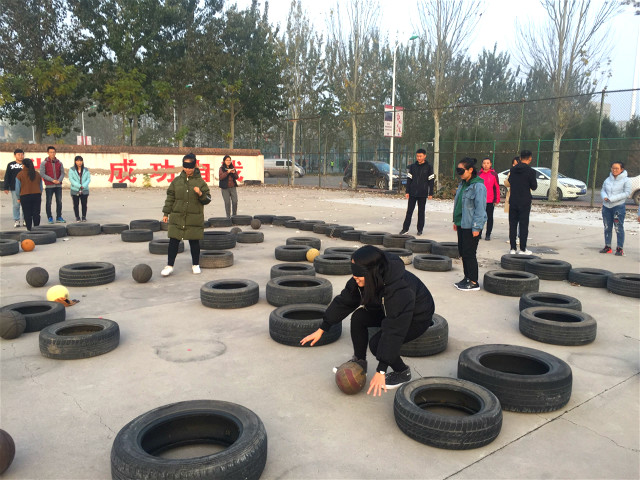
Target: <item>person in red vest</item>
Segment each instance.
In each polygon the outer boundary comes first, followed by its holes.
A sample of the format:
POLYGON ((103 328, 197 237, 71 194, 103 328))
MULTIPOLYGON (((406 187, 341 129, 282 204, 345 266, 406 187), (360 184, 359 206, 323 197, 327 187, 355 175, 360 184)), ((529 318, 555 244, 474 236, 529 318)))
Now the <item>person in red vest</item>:
POLYGON ((65 176, 64 169, 62 162, 56 158, 56 148, 48 145, 47 150, 48 156, 40 167, 40 174, 45 183, 46 203, 46 213, 50 224, 54 224, 51 208, 52 198, 55 193, 56 199, 56 223, 66 223, 62 216, 62 182, 65 176))

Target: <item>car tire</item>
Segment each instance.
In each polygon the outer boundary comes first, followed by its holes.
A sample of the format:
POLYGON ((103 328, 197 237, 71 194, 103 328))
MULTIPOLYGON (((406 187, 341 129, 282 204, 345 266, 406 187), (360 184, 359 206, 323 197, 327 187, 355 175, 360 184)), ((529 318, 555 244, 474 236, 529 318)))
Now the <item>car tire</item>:
POLYGON ((413 258, 413 251, 403 248, 384 248, 383 251, 390 254, 398 256, 402 261, 406 265, 411 265, 413 258))
POLYGON ((225 217, 212 217, 208 219, 208 220, 211 226, 212 227, 216 228, 221 227, 230 227, 232 226, 232 222, 231 218, 225 217))
POLYGON ((46 301, 27 301, 11 304, 0 308, 0 311, 13 310, 19 312, 24 316, 26 323, 26 327, 24 333, 39 331, 49 325, 55 324, 64 321, 66 316, 66 309, 61 303, 46 301))
POLYGON ((232 252, 224 250, 217 251, 215 250, 205 250, 200 252, 199 262, 200 268, 224 268, 232 266, 234 262, 234 257, 232 252))
POLYGON ((431 253, 435 255, 445 255, 451 258, 459 258, 458 243, 456 242, 436 242, 432 244, 431 253))
POLYGON ((493 270, 485 273, 483 281, 483 288, 488 292, 499 295, 519 297, 528 292, 537 292, 539 289, 539 278, 535 275, 531 273, 514 270, 493 270))
POLYGON ((285 228, 296 229, 300 230, 300 225, 306 220, 292 219, 294 220, 289 220, 284 223, 285 228))
POLYGON ((324 224, 325 222, 321 220, 303 220, 298 224, 298 228, 302 231, 309 231, 309 232, 313 231, 313 227, 318 224, 324 224))
POLYGON ((307 245, 283 245, 275 248, 274 254, 276 259, 281 261, 290 262, 303 261, 307 261, 306 257, 307 251, 311 248, 307 245))
POLYGON ((589 344, 595 340, 597 331, 597 325, 595 320, 592 316, 578 310, 554 307, 531 307, 521 311, 519 318, 519 331, 527 337, 537 341, 549 344, 568 346, 577 346, 589 344))
POLYGON ((383 246, 389 248, 400 248, 404 249, 407 248, 405 243, 409 240, 415 239, 415 237, 410 235, 402 234, 388 234, 383 237, 383 246))
POLYGON ((59 270, 59 279, 61 284, 65 286, 79 287, 96 286, 110 283, 115 280, 115 266, 107 262, 81 262, 62 266, 59 270))
POLYGON ((129 226, 128 224, 120 223, 116 223, 114 224, 103 224, 101 227, 102 233, 107 234, 121 234, 124 230, 129 230, 129 226))
POLYGON ((21 234, 24 233, 23 231, 15 230, 11 231, 0 231, 0 239, 9 239, 14 240, 19 242, 21 234))
POLYGON ((39 245, 50 244, 55 243, 57 239, 55 232, 51 231, 28 231, 20 233, 20 243, 26 239, 31 239, 35 245, 39 245))
POLYGON ((317 273, 327 275, 352 275, 351 268, 351 256, 342 254, 329 253, 327 254, 318 255, 314 258, 313 263, 314 268, 317 273))
POLYGON ((388 179, 384 178, 386 177, 381 177, 376 180, 375 187, 382 190, 388 189, 388 179))
POLYGON ((254 215, 253 218, 258 220, 264 225, 268 224, 272 224, 273 220, 275 216, 273 215, 264 214, 260 215, 254 215))
POLYGON ((271 176, 269 172, 265 171, 264 173, 264 177, 265 179, 270 177, 271 176))
POLYGON ((570 366, 560 359, 543 351, 525 347, 509 345, 481 345, 468 348, 461 353, 458 362, 458 377, 483 386, 493 392, 500 401, 503 410, 525 413, 540 413, 558 410, 567 404, 571 396, 572 384, 572 372, 570 366))
POLYGON ((413 260, 413 265, 416 269, 426 271, 434 271, 439 272, 450 271, 452 268, 452 258, 444 255, 426 254, 415 254, 413 260))
POLYGON ((352 229, 354 230, 345 230, 340 233, 340 237, 342 240, 349 241, 360 241, 361 234, 366 232, 363 230, 358 230, 352 229))
MULTIPOLYGON (((151 240, 148 245, 149 251, 151 254, 162 255, 168 255, 169 245, 170 239, 166 238, 167 239, 159 239, 151 240)), ((183 253, 185 248, 184 241, 180 240, 178 248, 178 253, 183 253)))
MULTIPOLYGON (((421 357, 434 355, 447 349, 448 342, 448 322, 441 316, 435 313, 431 320, 428 329, 422 335, 415 339, 406 343, 402 344, 400 351, 400 356, 409 357, 421 357)), ((379 331, 380 327, 369 328, 369 338, 379 331)))
POLYGON ((57 238, 62 238, 67 236, 67 226, 59 224, 40 224, 42 225, 32 227, 32 231, 53 231, 56 235, 57 238))
POLYGON ((207 282, 203 285, 200 290, 201 303, 207 307, 219 309, 231 309, 248 307, 257 303, 259 299, 259 287, 257 283, 251 280, 241 279, 224 279, 207 282))
POLYGON ((273 226, 283 226, 285 222, 291 220, 295 220, 295 216, 275 216, 272 221, 273 226))
POLYGON ((525 263, 525 271, 537 275, 539 279, 545 280, 558 281, 567 280, 569 272, 572 267, 570 263, 561 260, 549 259, 535 259, 529 260, 525 263))
POLYGON ((234 225, 250 225, 251 221, 254 218, 250 215, 232 215, 231 218, 231 223, 234 225))
POLYGON ((134 220, 130 222, 130 229, 134 230, 135 229, 147 229, 153 231, 151 232, 156 232, 161 230, 160 221, 153 219, 142 219, 140 220, 134 220))
POLYGON ((417 239, 413 239, 407 240, 404 247, 410 250, 415 254, 418 253, 432 253, 432 248, 433 244, 437 243, 436 241, 427 239, 417 239))
MULTIPOLYGON (((300 340, 319 329, 322 323, 324 313, 327 307, 324 305, 306 303, 304 304, 292 304, 279 307, 272 311, 269 317, 269 333, 272 339, 281 344, 289 346, 306 347, 310 347, 310 342, 303 346, 300 344, 300 340)), ((342 331, 342 322, 339 322, 326 331, 314 346, 320 346, 329 344, 335 342, 340 338, 342 331)))
POLYGON ((153 240, 153 231, 149 229, 129 229, 121 232, 121 241, 131 243, 144 242, 148 242, 153 240))
POLYGON ((123 427, 115 437, 111 451, 111 477, 116 480, 135 479, 196 479, 255 480, 259 479, 265 467, 267 455, 267 434, 263 423, 255 413, 241 405, 217 400, 193 400, 166 405, 142 414, 123 427), (211 443, 227 446, 224 450, 208 455, 182 459, 169 459, 158 456, 160 452, 184 445, 211 443))
POLYGON ((296 263, 284 263, 280 264, 277 264, 271 267, 270 274, 270 279, 285 276, 298 275, 315 276, 316 274, 314 266, 312 264, 296 263))
POLYGON ((500 185, 500 198, 502 199, 506 199, 507 194, 507 190, 508 191, 506 187, 502 185, 500 185))
POLYGON ((89 236, 100 235, 102 232, 101 225, 97 223, 71 223, 66 226, 67 235, 72 236, 89 236))
POLYGON ((231 249, 236 246, 236 235, 230 232, 213 230, 215 231, 210 231, 204 232, 202 241, 200 239, 200 246, 202 250, 222 250, 231 249))
POLYGON ((501 268, 506 270, 510 270, 525 271, 525 264, 528 260, 539 259, 540 257, 534 255, 516 254, 506 254, 501 257, 501 268))
POLYGON ((101 355, 110 352, 118 346, 120 335, 118 324, 112 320, 97 318, 85 318, 66 321, 48 326, 41 330, 39 336, 39 346, 41 354, 45 357, 54 359, 67 360, 87 358, 101 355))
POLYGON ((580 311, 582 310, 581 302, 576 298, 566 295, 548 292, 529 292, 521 295, 519 303, 519 310, 521 311, 527 308, 534 307, 554 307, 565 308, 580 311))
POLYGON ((322 234, 326 234, 327 230, 331 228, 339 226, 339 224, 333 223, 317 223, 315 224, 314 224, 312 229, 313 233, 322 234))
POLYGON ((632 194, 632 198, 634 202, 636 205, 640 205, 640 190, 637 190, 632 194))
POLYGON ((325 234, 327 237, 332 238, 341 238, 341 236, 342 232, 354 230, 353 226, 342 225, 338 225, 333 227, 326 229, 325 234))
POLYGON ((637 298, 640 298, 640 274, 628 273, 616 273, 608 276, 607 289, 612 293, 619 295, 637 298))
POLYGON ((438 448, 453 450, 462 450, 478 448, 491 443, 500 434, 502 423, 502 410, 498 398, 486 388, 464 380, 441 377, 424 377, 406 383, 397 390, 394 399, 394 418, 401 431, 411 438, 421 443, 438 448), (440 414, 431 411, 430 408, 444 406, 459 411, 466 412, 465 416, 440 414))
POLYGON ((360 242, 364 244, 371 245, 383 245, 384 236, 389 234, 388 232, 368 231, 360 235, 360 242))
MULTIPOLYGON (((562 191, 558 186, 557 189, 557 201, 559 201, 563 200, 563 195, 562 191)), ((548 190, 546 195, 547 201, 549 198, 550 194, 550 190, 548 190)))
POLYGON ((15 254, 19 253, 20 244, 16 240, 8 239, 0 239, 0 256, 6 256, 15 254))
POLYGON ((601 288, 606 288, 608 279, 612 272, 607 270, 591 268, 572 268, 568 274, 568 280, 570 283, 577 284, 584 287, 601 288))
POLYGON ((247 231, 245 232, 240 232, 236 234, 236 242, 239 243, 252 243, 252 244, 264 242, 264 236, 263 232, 253 231, 247 231))
POLYGON ((266 289, 266 298, 269 304, 278 307, 291 304, 310 303, 328 305, 331 301, 333 297, 332 284, 326 278, 295 275, 293 276, 284 276, 271 279, 267 284, 266 289))
POLYGON ((291 237, 286 239, 286 245, 304 245, 320 250, 321 248, 321 240, 315 237, 291 237))

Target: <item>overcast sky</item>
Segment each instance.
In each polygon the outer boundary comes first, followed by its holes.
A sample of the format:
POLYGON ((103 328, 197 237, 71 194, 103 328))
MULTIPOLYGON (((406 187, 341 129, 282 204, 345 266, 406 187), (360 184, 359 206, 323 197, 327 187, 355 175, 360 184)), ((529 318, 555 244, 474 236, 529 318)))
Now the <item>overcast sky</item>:
MULTIPOLYGON (((475 59, 483 48, 492 49, 497 42, 498 51, 507 51, 511 56, 512 62, 515 67, 517 24, 527 22, 542 26, 546 13, 536 0, 485 0, 483 7, 483 14, 470 44, 469 55, 475 59)), ((599 88, 606 87, 609 91, 633 88, 633 77, 635 65, 637 40, 640 29, 640 16, 634 16, 632 8, 628 7, 610 23, 610 44, 612 48, 608 55, 611 60, 611 78, 602 80, 599 88)), ((380 0, 381 12, 381 31, 394 40, 397 34, 399 42, 405 43, 412 34, 421 34, 416 8, 417 0, 380 0)), ((326 29, 327 13, 336 3, 330 0, 302 0, 303 9, 317 30, 322 31, 326 29)), ((628 120, 631 104, 631 94, 609 95, 606 101, 611 103, 612 109, 611 116, 617 120, 628 120)), ((290 0, 269 0, 269 18, 272 24, 279 23, 284 31, 291 2, 290 0)), ((251 4, 251 0, 238 0, 237 4, 241 9, 251 4)), ((260 0, 261 5, 264 6, 264 0, 260 0)))

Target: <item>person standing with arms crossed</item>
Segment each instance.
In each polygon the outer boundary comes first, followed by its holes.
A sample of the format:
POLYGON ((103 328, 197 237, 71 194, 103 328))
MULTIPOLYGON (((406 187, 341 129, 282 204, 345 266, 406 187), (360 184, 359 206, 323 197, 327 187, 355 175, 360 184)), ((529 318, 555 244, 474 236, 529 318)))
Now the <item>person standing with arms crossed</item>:
POLYGON ((433 193, 435 176, 432 167, 426 160, 426 152, 423 148, 416 151, 416 162, 410 166, 407 175, 406 193, 405 196, 408 200, 407 210, 402 229, 400 232, 401 235, 408 232, 411 222, 416 203, 418 204, 418 212, 417 235, 422 235, 425 221, 425 208, 427 199, 431 200, 433 193))
POLYGON ((612 227, 615 228, 617 239, 617 247, 615 253, 616 256, 624 256, 623 248, 625 235, 624 232, 624 221, 626 212, 625 201, 631 194, 631 182, 622 162, 616 161, 611 164, 611 172, 604 182, 601 191, 601 196, 603 200, 602 215, 604 227, 605 246, 599 253, 611 253, 612 237, 612 227))
POLYGON ((48 156, 40 167, 40 175, 44 181, 45 187, 46 201, 45 205, 49 224, 54 224, 51 206, 53 194, 55 194, 56 201, 56 223, 67 223, 62 217, 62 182, 65 176, 64 169, 62 162, 56 158, 56 148, 48 145, 47 150, 48 156))
POLYGON ((237 189, 237 180, 239 177, 231 158, 229 155, 225 155, 220 168, 219 169, 219 185, 223 199, 227 218, 237 214, 238 202, 237 189))
POLYGON ((529 165, 532 159, 532 155, 530 151, 526 150, 522 150, 520 156, 520 162, 510 169, 509 178, 510 187, 509 206, 509 228, 510 254, 515 254, 517 253, 530 255, 532 252, 526 249, 527 245, 529 219, 532 202, 532 196, 531 191, 537 188, 536 172, 529 165), (520 252, 516 251, 516 239, 518 228, 520 233, 520 252))
MULTIPOLYGON (((15 187, 15 181, 16 177, 23 167, 24 152, 21 148, 14 151, 14 156, 15 160, 9 163, 6 168, 4 182, 5 194, 11 192, 12 200, 14 227, 17 228, 21 226, 20 219, 20 205, 19 198, 20 194, 15 187)), ((23 215, 23 225, 27 226, 23 215)))

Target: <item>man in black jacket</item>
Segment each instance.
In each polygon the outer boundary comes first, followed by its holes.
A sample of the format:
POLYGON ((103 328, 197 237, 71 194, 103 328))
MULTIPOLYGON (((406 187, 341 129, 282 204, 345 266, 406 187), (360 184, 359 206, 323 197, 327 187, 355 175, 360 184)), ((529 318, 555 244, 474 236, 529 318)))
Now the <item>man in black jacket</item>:
MULTIPOLYGON (((11 191, 12 199, 14 226, 16 228, 21 226, 20 217, 20 204, 18 201, 21 193, 15 191, 15 179, 17 175, 23 168, 24 151, 21 149, 15 149, 14 154, 15 160, 8 164, 5 172, 4 185, 4 193, 7 194, 11 191)), ((22 224, 26 225, 23 220, 22 224)))
POLYGON ((422 236, 425 219, 425 209, 427 198, 432 199, 435 175, 431 166, 426 160, 426 152, 423 148, 416 151, 416 162, 410 166, 407 174, 406 195, 408 202, 406 215, 402 229, 399 234, 404 234, 408 232, 411 222, 416 203, 418 204, 418 213, 417 234, 422 236))
POLYGON ((520 239, 520 254, 531 254, 532 252, 526 249, 527 243, 529 219, 532 201, 532 196, 531 191, 537 189, 536 171, 532 169, 529 165, 532 159, 532 153, 527 150, 522 150, 520 156, 520 162, 511 168, 509 176, 510 189, 509 206, 509 227, 510 251, 511 255, 516 253, 516 240, 518 225, 519 223, 520 239))

